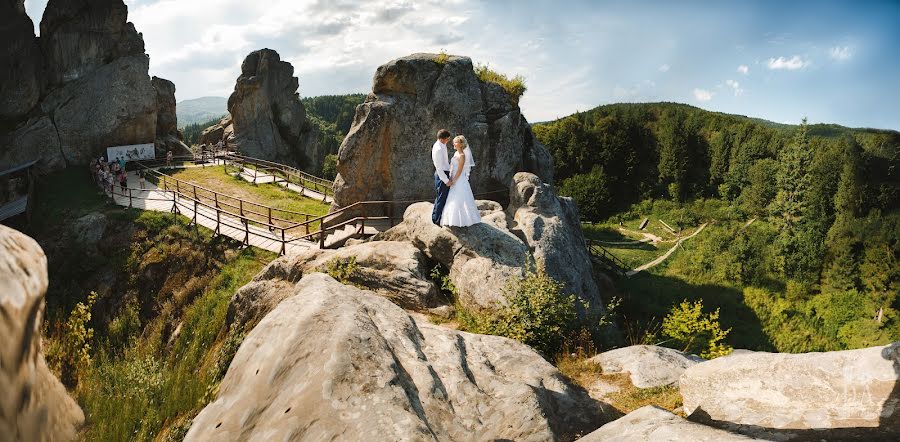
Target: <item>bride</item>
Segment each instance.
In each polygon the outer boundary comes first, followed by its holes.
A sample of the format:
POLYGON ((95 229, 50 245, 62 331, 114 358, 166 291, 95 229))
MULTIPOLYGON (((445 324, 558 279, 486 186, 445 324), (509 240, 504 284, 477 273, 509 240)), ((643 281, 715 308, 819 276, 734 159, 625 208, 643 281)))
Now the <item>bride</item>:
POLYGON ((481 220, 469 182, 469 176, 474 163, 472 152, 464 136, 460 135, 454 138, 453 143, 456 152, 451 160, 451 169, 450 188, 445 207, 442 213, 441 226, 450 226, 467 227, 481 222, 481 220))

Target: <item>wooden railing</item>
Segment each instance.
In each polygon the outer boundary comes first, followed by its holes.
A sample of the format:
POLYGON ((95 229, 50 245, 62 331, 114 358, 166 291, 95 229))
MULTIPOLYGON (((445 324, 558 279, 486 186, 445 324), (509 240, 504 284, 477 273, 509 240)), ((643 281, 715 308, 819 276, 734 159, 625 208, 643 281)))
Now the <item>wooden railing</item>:
POLYGON ((216 155, 217 159, 222 160, 226 167, 226 171, 229 162, 236 164, 240 168, 244 168, 249 165, 249 169, 253 171, 253 182, 256 183, 256 172, 259 171, 273 176, 287 183, 293 184, 303 189, 308 189, 323 195, 323 201, 333 196, 333 181, 318 177, 293 167, 278 163, 232 153, 216 155))
POLYGON ((145 172, 157 179, 159 188, 166 191, 173 191, 180 196, 206 203, 212 207, 222 209, 228 214, 239 217, 245 217, 258 225, 268 227, 271 232, 278 228, 286 228, 295 226, 302 221, 308 230, 313 223, 307 223, 312 219, 321 215, 282 209, 239 198, 207 188, 192 182, 182 180, 153 169, 145 168, 145 172))
POLYGON ((626 276, 628 266, 620 259, 606 249, 600 241, 589 239, 585 240, 586 247, 591 257, 598 261, 619 276, 626 276))

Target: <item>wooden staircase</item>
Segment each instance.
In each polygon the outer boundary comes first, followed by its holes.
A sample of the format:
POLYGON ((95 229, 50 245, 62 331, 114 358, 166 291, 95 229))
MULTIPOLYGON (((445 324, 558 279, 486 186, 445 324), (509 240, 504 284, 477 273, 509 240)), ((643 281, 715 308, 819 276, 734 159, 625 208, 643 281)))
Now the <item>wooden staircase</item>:
POLYGON ((628 268, 626 264, 602 246, 600 242, 595 240, 588 239, 584 242, 593 263, 598 266, 616 276, 623 277, 627 277, 628 268))

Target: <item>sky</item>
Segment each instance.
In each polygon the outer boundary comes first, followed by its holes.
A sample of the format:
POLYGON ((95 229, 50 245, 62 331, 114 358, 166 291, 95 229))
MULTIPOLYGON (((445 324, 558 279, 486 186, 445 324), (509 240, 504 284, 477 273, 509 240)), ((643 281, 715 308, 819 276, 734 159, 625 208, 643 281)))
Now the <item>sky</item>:
MULTIPOLYGON (((507 75, 524 75, 528 89, 520 103, 524 116, 533 122, 550 120, 608 103, 666 101, 686 103, 710 110, 758 117, 782 123, 797 123, 805 116, 813 123, 835 123, 853 127, 900 128, 900 1, 754 2, 722 1, 634 1, 418 0, 414 1, 298 0, 126 0, 130 20, 143 35, 150 62, 150 74, 174 81, 178 101, 205 96, 228 96, 233 89, 243 58, 251 51, 268 46, 295 67, 300 96, 369 92, 376 67, 393 59, 417 52, 444 52, 467 56, 507 75)), ((25 0, 26 9, 36 26, 48 0, 25 0)))

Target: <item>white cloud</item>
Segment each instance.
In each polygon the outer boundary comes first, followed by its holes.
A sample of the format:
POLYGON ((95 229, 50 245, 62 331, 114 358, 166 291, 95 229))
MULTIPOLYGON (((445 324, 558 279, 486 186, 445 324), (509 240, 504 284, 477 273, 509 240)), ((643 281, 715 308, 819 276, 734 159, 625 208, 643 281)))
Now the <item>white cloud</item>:
POLYGON ((645 80, 628 87, 624 87, 617 84, 613 89, 612 94, 615 101, 623 102, 646 101, 656 99, 655 87, 656 89, 656 83, 650 80, 645 80))
POLYGON ((668 72, 670 69, 670 65, 668 64, 663 64, 658 68, 660 72, 668 72))
POLYGON ((836 46, 829 49, 829 56, 833 59, 837 61, 845 61, 849 59, 853 56, 853 52, 849 46, 836 46))
POLYGON ((810 65, 810 61, 802 58, 797 55, 790 58, 780 57, 776 58, 771 58, 767 61, 767 65, 770 70, 797 70, 802 69, 810 65))
POLYGON ((704 89, 696 88, 693 90, 693 94, 696 100, 703 102, 711 101, 715 93, 704 89))
POLYGON ((726 85, 732 88, 735 96, 739 96, 743 95, 744 90, 741 88, 739 82, 729 79, 725 81, 726 85))
POLYGON ((746 75, 749 73, 749 67, 746 65, 740 65, 739 67, 738 65, 737 72, 746 75))

